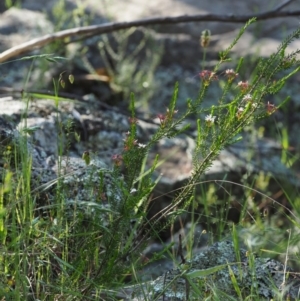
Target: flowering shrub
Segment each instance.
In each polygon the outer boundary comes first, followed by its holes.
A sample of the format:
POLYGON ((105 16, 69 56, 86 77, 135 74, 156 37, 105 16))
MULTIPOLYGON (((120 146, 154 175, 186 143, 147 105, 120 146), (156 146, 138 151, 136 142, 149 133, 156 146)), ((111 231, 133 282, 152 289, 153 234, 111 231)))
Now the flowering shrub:
MULTIPOLYGON (((127 275, 136 275, 136 269, 147 261, 142 252, 149 238, 155 236, 172 224, 176 218, 194 201, 194 190, 204 172, 210 167, 222 149, 238 140, 244 128, 262 118, 268 117, 287 102, 288 98, 276 106, 267 100, 268 96, 278 93, 288 79, 300 70, 299 63, 295 58, 299 51, 285 55, 287 47, 292 40, 300 36, 299 28, 284 41, 275 53, 267 59, 261 59, 257 65, 253 78, 240 78, 240 69, 243 63, 242 58, 233 69, 222 70, 223 64, 230 60, 229 53, 245 30, 255 20, 250 20, 227 49, 221 52, 219 61, 213 70, 208 70, 202 63, 202 69, 199 73, 199 92, 197 98, 186 100, 186 109, 181 111, 176 110, 179 85, 175 84, 173 96, 165 112, 157 112, 156 120, 157 128, 147 143, 139 141, 137 134, 138 118, 135 114, 135 98, 131 97, 129 127, 123 142, 123 149, 112 155, 113 168, 107 170, 93 164, 90 151, 85 151, 82 156, 86 167, 91 173, 83 179, 81 174, 77 181, 80 188, 72 193, 76 195, 76 201, 68 199, 65 189, 67 184, 63 181, 64 173, 57 181, 56 193, 53 203, 49 201, 47 192, 43 196, 45 203, 41 208, 36 208, 36 197, 30 186, 31 160, 23 155, 23 170, 15 173, 20 179, 15 192, 10 189, 12 174, 8 172, 1 185, 0 204, 0 232, 2 251, 1 259, 0 295, 3 300, 99 300, 114 300, 115 296, 110 288, 124 284, 127 275), (169 204, 150 218, 147 216, 152 193, 159 179, 153 176, 159 162, 156 157, 151 167, 146 165, 148 151, 163 138, 173 138, 185 132, 190 127, 187 120, 192 120, 197 127, 195 149, 193 156, 193 171, 185 186, 180 189, 169 204), (222 92, 217 105, 204 105, 208 91, 218 85, 222 80, 222 92), (87 191, 88 201, 77 200, 80 190, 87 191), (36 211, 40 211, 40 216, 35 216, 36 211), (75 210, 68 210, 72 204, 75 210), (106 291, 108 295, 102 295, 106 291), (64 216, 66 210, 68 215, 64 216)), ((210 41, 210 31, 206 30, 201 34, 200 43, 206 52, 210 41)), ((3 153, 5 173, 11 166, 10 156, 13 149, 7 148, 3 153)), ((60 84, 64 85, 63 78, 59 78, 60 84)))
MULTIPOLYGON (((210 166, 224 147, 237 140, 242 130, 248 125, 273 113, 287 101, 286 98, 278 107, 265 100, 267 96, 278 92, 287 80, 299 70, 298 62, 294 58, 289 66, 290 73, 275 82, 275 77, 280 76, 280 72, 287 69, 288 58, 294 57, 299 51, 284 56, 286 48, 290 42, 300 34, 300 29, 286 39, 281 45, 277 52, 267 59, 261 59, 256 67, 255 76, 251 79, 242 79, 238 73, 243 63, 241 59, 235 69, 228 69, 220 73, 221 65, 229 60, 229 53, 245 30, 255 20, 250 20, 242 30, 227 50, 220 53, 220 59, 213 70, 204 69, 198 73, 200 81, 200 89, 197 99, 188 99, 185 113, 175 110, 179 86, 175 85, 173 96, 165 113, 157 113, 159 128, 147 144, 140 144, 136 139, 135 126, 138 122, 134 114, 134 98, 132 97, 131 109, 132 107, 131 128, 124 143, 125 144, 123 158, 127 163, 128 170, 136 169, 136 174, 131 174, 131 184, 136 183, 135 179, 139 176, 139 172, 143 159, 149 149, 164 137, 172 138, 184 132, 189 128, 189 124, 181 125, 191 116, 196 116, 197 130, 196 146, 194 157, 194 169, 191 177, 188 182, 178 193, 171 203, 146 222, 140 219, 141 223, 137 227, 139 233, 145 233, 142 239, 150 235, 149 224, 151 229, 162 229, 174 221, 177 215, 191 203, 194 189, 201 176, 210 166), (223 93, 217 104, 208 109, 203 106, 207 93, 221 78, 225 80, 225 84, 223 88, 223 93)), ((149 194, 143 194, 142 186, 150 194, 155 184, 149 175, 156 169, 155 161, 148 176, 141 180, 152 188, 140 185, 140 189, 134 193, 134 198, 138 195, 148 198, 149 194)), ((200 41, 202 47, 207 48, 210 40, 210 31, 203 31, 200 41)), ((136 188, 130 185, 129 192, 136 188)), ((139 202, 139 208, 144 207, 139 202)), ((114 157, 115 162, 120 162, 114 157)))

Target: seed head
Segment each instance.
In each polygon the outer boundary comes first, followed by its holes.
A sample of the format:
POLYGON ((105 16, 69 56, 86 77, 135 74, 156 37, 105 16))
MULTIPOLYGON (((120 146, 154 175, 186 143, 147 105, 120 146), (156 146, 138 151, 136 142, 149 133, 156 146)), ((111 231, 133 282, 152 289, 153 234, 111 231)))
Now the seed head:
POLYGON ((202 31, 200 39, 200 44, 203 48, 207 48, 209 45, 211 37, 211 33, 209 29, 208 31, 206 28, 206 30, 202 31))
POLYGON ((82 158, 85 162, 87 166, 88 165, 90 164, 90 155, 89 151, 84 151, 83 156, 82 154, 82 158))

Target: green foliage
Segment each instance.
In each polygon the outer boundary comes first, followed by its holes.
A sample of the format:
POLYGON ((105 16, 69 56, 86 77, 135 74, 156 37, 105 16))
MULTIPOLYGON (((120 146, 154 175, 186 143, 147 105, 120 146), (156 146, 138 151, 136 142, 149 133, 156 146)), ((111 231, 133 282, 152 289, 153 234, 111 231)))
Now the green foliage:
POLYGON ((92 21, 93 16, 86 13, 85 11, 86 5, 80 2, 77 2, 76 8, 72 10, 69 10, 66 6, 66 0, 59 0, 57 1, 56 1, 52 8, 52 17, 54 20, 53 24, 54 23, 56 27, 56 30, 60 30, 75 27, 85 26, 90 25, 91 19, 92 21))
MULTIPOLYGON (((147 102, 153 95, 155 88, 155 81, 154 77, 155 71, 160 61, 163 51, 162 46, 161 46, 154 42, 153 33, 147 29, 140 29, 132 28, 125 31, 114 33, 110 36, 106 35, 102 35, 101 40, 98 44, 98 48, 109 76, 109 82, 110 86, 115 93, 123 93, 125 99, 129 98, 131 92, 135 90, 135 96, 138 100, 138 105, 140 106, 147 107, 147 102), (136 40, 137 45, 133 47, 133 43, 130 43, 131 40, 136 40)), ((85 65, 91 73, 96 73, 90 64, 89 65, 85 59, 85 65)))
POLYGON ((5 0, 5 7, 8 9, 14 6, 19 7, 21 7, 21 0, 5 0))
MULTIPOLYGON (((187 100, 186 110, 180 113, 176 109, 179 86, 175 84, 173 96, 165 113, 158 116, 159 122, 157 130, 145 146, 137 142, 137 123, 135 99, 131 93, 130 114, 130 127, 124 142, 124 150, 113 157, 113 168, 108 170, 93 164, 91 154, 87 152, 83 154, 86 176, 78 189, 86 192, 90 199, 86 201, 76 198, 64 179, 67 175, 63 175, 51 184, 53 199, 46 204, 39 204, 40 194, 47 193, 47 189, 32 190, 31 175, 32 158, 27 151, 27 128, 22 132, 21 140, 24 146, 1 150, 8 163, 3 171, 0 193, 0 232, 1 246, 0 269, 0 295, 8 300, 89 300, 122 286, 143 263, 140 255, 148 239, 174 223, 175 219, 195 201, 195 189, 204 173, 212 164, 222 149, 242 138, 241 131, 258 120, 272 114, 276 109, 274 105, 266 102, 266 97, 280 91, 288 80, 299 71, 299 61, 295 58, 299 51, 286 55, 286 49, 293 39, 299 38, 300 28, 287 38, 270 58, 260 60, 255 71, 255 76, 251 82, 236 85, 234 81, 238 72, 243 64, 243 58, 239 61, 235 70, 228 70, 223 74, 218 75, 223 64, 229 60, 229 52, 247 28, 255 20, 250 20, 243 28, 228 49, 220 53, 220 59, 213 71, 203 69, 200 74, 201 84, 197 98, 187 100), (158 157, 150 168, 145 164, 149 150, 165 137, 171 139, 185 133, 189 126, 185 121, 195 117, 197 125, 196 149, 193 158, 194 170, 186 185, 177 192, 171 203, 148 220, 147 212, 152 193, 158 180, 153 177, 158 164, 158 157), (224 76, 223 92, 217 105, 208 108, 204 106, 208 90, 212 89, 219 76, 224 76), (4 151, 14 151, 13 157, 20 160, 12 160, 4 151), (109 194, 106 187, 106 175, 110 178, 109 194), (98 184, 95 188, 94 178, 98 184)), ((147 75, 137 72, 136 56, 145 45, 143 41, 124 63, 125 53, 116 53, 110 45, 108 40, 105 36, 99 50, 105 56, 104 48, 117 63, 118 75, 111 84, 115 89, 122 88, 129 96, 129 91, 144 79, 147 75), (123 79, 124 72, 133 79, 133 86, 123 79)), ((196 271, 185 275, 188 282, 194 277, 208 275, 226 266, 232 276, 232 271, 229 264, 206 270, 196 271)), ((237 261, 239 261, 237 230, 233 227, 233 235, 237 261)), ((125 34, 126 38, 118 41, 121 45, 120 51, 125 49, 128 38, 125 34)), ((242 294, 233 275, 232 281, 240 298, 242 294)), ((58 137, 58 153, 62 155, 62 139, 58 137)), ((58 82, 54 82, 56 96, 61 82, 61 77, 58 82)), ((56 114, 60 133, 64 128, 59 122, 59 113, 56 114)), ((70 133, 73 129, 69 122, 65 128, 70 133)), ((154 67, 158 61, 156 56, 155 61, 147 62, 154 67)), ((57 110, 60 98, 55 97, 57 110)), ((196 293, 198 288, 194 286, 193 288, 196 293)), ((52 57, 56 60, 61 57, 52 57)))

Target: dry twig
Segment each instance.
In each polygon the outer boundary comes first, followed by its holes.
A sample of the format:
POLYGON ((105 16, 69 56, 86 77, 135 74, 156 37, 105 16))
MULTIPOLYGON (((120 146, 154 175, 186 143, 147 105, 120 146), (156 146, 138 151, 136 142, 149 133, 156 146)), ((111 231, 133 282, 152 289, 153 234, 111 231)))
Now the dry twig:
POLYGON ((214 21, 232 23, 244 23, 254 17, 259 21, 290 16, 300 16, 300 10, 294 11, 279 11, 290 3, 295 0, 287 0, 272 10, 254 15, 248 15, 236 16, 231 14, 225 15, 212 14, 190 15, 185 15, 174 17, 162 17, 150 18, 128 22, 113 22, 104 24, 80 27, 65 30, 46 35, 40 38, 36 38, 32 40, 13 47, 1 53, 0 54, 0 63, 33 50, 33 49, 40 48, 51 43, 51 42, 71 37, 76 37, 80 36, 83 38, 89 38, 89 37, 133 27, 150 26, 161 24, 172 24, 192 22, 203 22, 205 21, 210 22, 214 21))

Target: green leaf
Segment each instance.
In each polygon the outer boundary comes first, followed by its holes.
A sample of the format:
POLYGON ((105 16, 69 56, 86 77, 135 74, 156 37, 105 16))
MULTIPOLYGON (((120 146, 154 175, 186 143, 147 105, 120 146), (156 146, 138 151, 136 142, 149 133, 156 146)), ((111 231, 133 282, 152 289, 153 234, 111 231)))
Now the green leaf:
POLYGON ((191 279, 193 279, 197 277, 205 277, 215 273, 227 267, 229 265, 227 264, 224 264, 216 266, 210 268, 199 270, 195 270, 191 272, 185 274, 191 279))
POLYGON ((169 107, 169 112, 170 112, 172 116, 174 111, 175 110, 175 106, 177 101, 179 89, 179 83, 177 82, 176 81, 174 90, 173 94, 169 107))
POLYGON ((238 284, 237 280, 230 266, 231 265, 228 265, 229 275, 231 279, 231 281, 236 292, 240 299, 243 300, 242 297, 241 291, 238 284))

